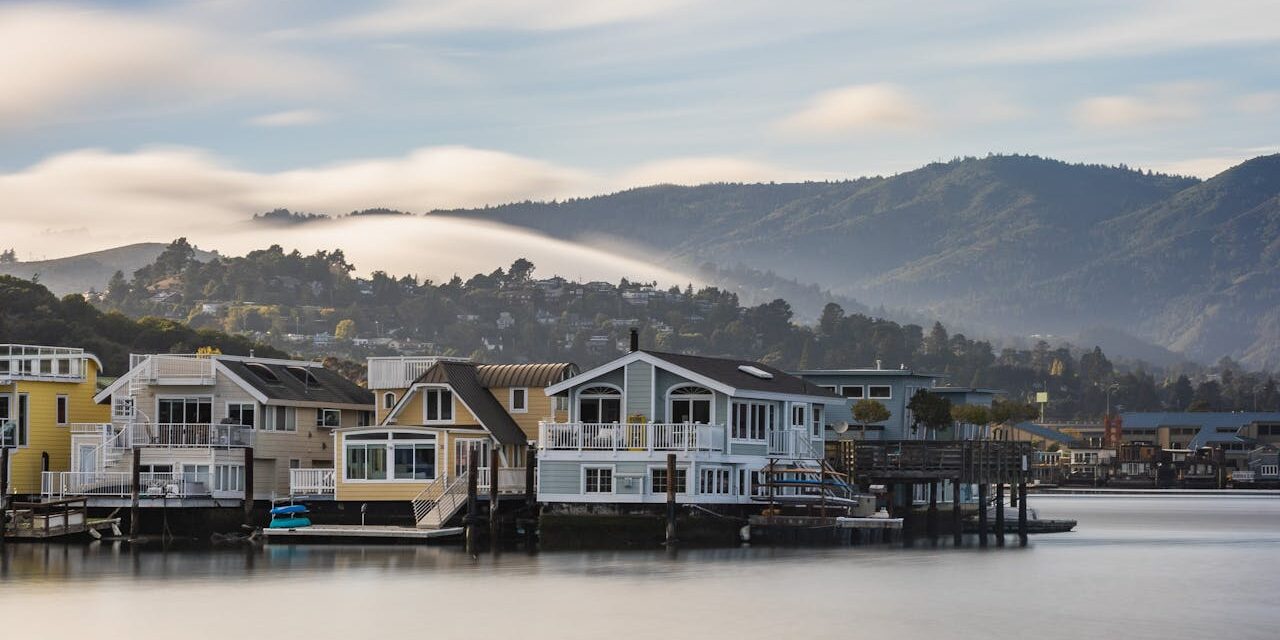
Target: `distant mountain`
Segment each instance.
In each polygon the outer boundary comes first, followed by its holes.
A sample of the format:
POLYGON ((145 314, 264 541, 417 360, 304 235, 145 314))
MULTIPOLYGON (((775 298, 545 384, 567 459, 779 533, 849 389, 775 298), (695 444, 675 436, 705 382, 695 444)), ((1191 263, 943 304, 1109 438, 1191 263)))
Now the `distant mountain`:
MULTIPOLYGON (((40 283, 57 295, 86 292, 91 289, 103 291, 111 277, 119 269, 129 278, 136 270, 153 262, 167 246, 163 243, 139 243, 90 253, 49 260, 9 263, 0 263, 0 275, 10 275, 28 280, 37 277, 40 283)), ((205 263, 214 257, 216 253, 196 250, 196 259, 205 263)))
POLYGON ((992 333, 1077 335, 1086 328, 1118 330, 1161 347, 1210 361, 1226 354, 1255 367, 1280 365, 1280 155, 1256 158, 1207 181, 1116 167, 1072 164, 1031 156, 993 156, 933 164, 899 175, 842 182, 785 184, 715 184, 692 187, 658 186, 557 203, 527 203, 435 214, 483 219, 531 228, 554 236, 589 239, 603 235, 624 238, 656 260, 748 266, 846 295, 868 304, 913 310, 992 333))

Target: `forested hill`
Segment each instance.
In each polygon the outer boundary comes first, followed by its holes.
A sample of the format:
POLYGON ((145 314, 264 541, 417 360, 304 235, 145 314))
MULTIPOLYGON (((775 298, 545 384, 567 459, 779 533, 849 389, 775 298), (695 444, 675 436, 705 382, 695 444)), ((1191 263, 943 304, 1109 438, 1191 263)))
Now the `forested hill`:
POLYGON ((1115 167, 1073 164, 1030 156, 994 156, 937 163, 896 176, 828 183, 678 186, 654 186, 605 196, 554 203, 526 203, 436 214, 477 218, 526 227, 560 237, 614 236, 639 245, 650 255, 696 264, 745 265, 821 286, 871 305, 906 309, 999 333, 1047 333, 1073 335, 1090 326, 1118 329, 1209 362, 1227 354, 1259 368, 1280 366, 1280 248, 1280 156, 1259 157, 1207 181, 1115 167))

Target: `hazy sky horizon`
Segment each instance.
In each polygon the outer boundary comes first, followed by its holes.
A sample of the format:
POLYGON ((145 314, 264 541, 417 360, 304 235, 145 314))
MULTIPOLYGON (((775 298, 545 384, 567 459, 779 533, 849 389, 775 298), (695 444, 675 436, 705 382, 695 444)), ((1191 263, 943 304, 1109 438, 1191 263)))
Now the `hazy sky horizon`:
POLYGON ((1019 3, 992 0, 918 3, 825 1, 785 4, 755 0, 508 0, 214 2, 7 3, 0 8, 0 87, 0 232, 26 239, 24 257, 108 246, 119 237, 164 240, 176 218, 226 224, 275 207, 335 214, 374 206, 413 211, 588 195, 659 182, 824 180, 890 174, 958 156, 1028 152, 1074 162, 1119 164, 1206 177, 1250 157, 1280 151, 1280 5, 1241 1, 1019 3))

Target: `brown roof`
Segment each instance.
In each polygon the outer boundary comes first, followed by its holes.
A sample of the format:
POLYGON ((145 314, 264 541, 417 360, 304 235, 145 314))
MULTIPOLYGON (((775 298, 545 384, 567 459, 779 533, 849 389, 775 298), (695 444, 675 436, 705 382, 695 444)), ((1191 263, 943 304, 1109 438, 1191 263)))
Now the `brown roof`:
POLYGON ((571 363, 534 363, 532 364, 508 364, 476 365, 476 375, 481 385, 488 388, 523 387, 546 387, 578 374, 577 366, 571 363))
POLYGON ((571 364, 480 365, 464 362, 441 361, 432 366, 417 379, 416 383, 447 384, 469 408, 482 425, 502 444, 524 444, 528 438, 507 411, 488 389, 500 387, 544 387, 576 374, 576 366, 571 364))

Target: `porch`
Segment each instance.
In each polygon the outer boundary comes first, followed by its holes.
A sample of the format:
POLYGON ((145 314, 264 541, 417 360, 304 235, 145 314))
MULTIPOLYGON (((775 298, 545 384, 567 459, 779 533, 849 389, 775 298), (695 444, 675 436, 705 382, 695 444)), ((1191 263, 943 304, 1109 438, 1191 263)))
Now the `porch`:
POLYGON ((688 423, 567 423, 541 422, 539 426, 539 448, 545 451, 629 451, 642 452, 725 451, 726 431, 723 425, 688 423))

